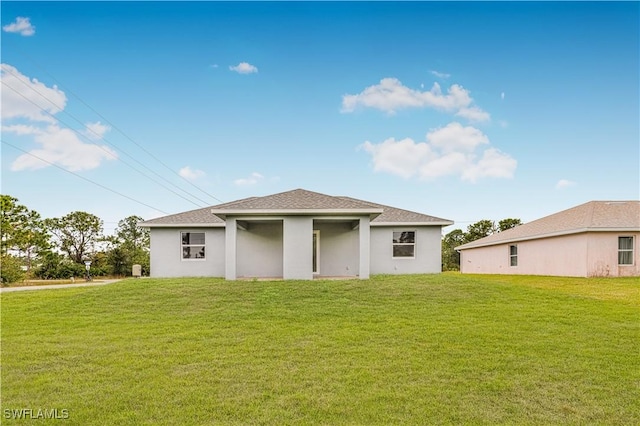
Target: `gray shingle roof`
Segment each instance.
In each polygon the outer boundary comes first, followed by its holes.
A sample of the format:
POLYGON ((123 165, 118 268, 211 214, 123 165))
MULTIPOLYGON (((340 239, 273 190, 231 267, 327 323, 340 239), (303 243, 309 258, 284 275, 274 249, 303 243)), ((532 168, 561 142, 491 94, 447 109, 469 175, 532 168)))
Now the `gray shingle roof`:
POLYGON ((215 214, 220 214, 223 218, 226 213, 275 211, 306 211, 330 211, 334 213, 356 211, 378 215, 372 220, 372 224, 391 223, 407 223, 441 225, 453 224, 452 221, 392 207, 347 197, 340 197, 332 196, 302 189, 296 189, 291 191, 260 197, 252 197, 213 206, 157 218, 143 222, 141 226, 224 226, 224 220, 215 214))
POLYGON ((255 197, 230 203, 223 206, 215 206, 214 209, 219 210, 300 210, 307 209, 311 210, 322 209, 371 209, 376 207, 372 204, 361 200, 351 199, 344 197, 336 197, 302 189, 293 190, 262 197, 255 197))
MULTIPOLYGON (((411 211, 380 204, 367 202, 376 207, 383 209, 383 213, 372 220, 371 224, 382 223, 432 223, 445 224, 449 225, 454 223, 450 220, 427 215, 411 211)), ((355 199, 348 197, 338 197, 341 198, 355 200, 355 199)))
POLYGON ((640 231, 640 201, 592 201, 542 218, 496 234, 459 246, 456 250, 462 250, 510 242, 592 231, 640 231))

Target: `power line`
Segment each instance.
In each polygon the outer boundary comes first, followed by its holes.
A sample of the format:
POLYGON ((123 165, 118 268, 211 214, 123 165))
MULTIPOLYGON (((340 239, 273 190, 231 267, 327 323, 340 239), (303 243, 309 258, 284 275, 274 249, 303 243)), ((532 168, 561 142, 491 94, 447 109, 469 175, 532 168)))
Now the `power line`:
POLYGON ((71 90, 63 84, 50 73, 29 56, 21 52, 20 54, 31 62, 56 82, 61 87, 65 89, 65 91, 72 95, 86 107, 101 118, 114 129, 152 158, 155 160, 168 170, 190 185, 211 198, 223 204, 223 201, 205 191, 201 188, 182 176, 158 158, 145 148, 130 137, 122 130, 100 113, 88 104, 71 90))
POLYGON ((41 161, 59 169, 72 175, 95 185, 106 190, 139 204, 157 211, 166 215, 171 214, 169 213, 121 193, 106 186, 96 182, 64 168, 58 165, 48 161, 30 152, 24 150, 12 144, 0 139, 0 142, 15 149, 33 157, 41 161))
MULTIPOLYGON (((120 158, 117 157, 100 145, 94 145, 115 159, 119 160, 133 170, 181 198, 199 207, 204 207, 176 192, 134 167, 120 158)), ((110 142, 107 138, 103 137, 93 130, 94 129, 86 128, 91 132, 115 148, 120 150, 124 154, 148 170, 188 195, 198 200, 206 206, 208 203, 198 197, 193 195, 172 183, 134 158, 125 151, 119 148, 114 144, 110 142)), ((73 132, 81 138, 84 137, 79 132, 72 128, 69 124, 55 116, 41 107, 4 81, 1 83, 29 102, 40 109, 44 113, 50 116, 55 120, 65 125, 73 132)), ((27 86, 28 87, 58 108, 61 108, 36 90, 27 86)), ((66 112, 65 113, 81 124, 83 123, 70 113, 66 112)))

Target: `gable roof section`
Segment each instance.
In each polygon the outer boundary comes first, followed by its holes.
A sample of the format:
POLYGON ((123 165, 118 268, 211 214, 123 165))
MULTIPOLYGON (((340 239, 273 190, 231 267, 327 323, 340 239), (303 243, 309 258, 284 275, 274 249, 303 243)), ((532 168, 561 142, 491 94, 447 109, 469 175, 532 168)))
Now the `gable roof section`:
POLYGON ((640 201, 592 201, 542 218, 490 236, 456 247, 456 250, 461 250, 527 240, 587 232, 618 231, 623 232, 640 231, 640 201))
POLYGON ((224 226, 226 215, 251 215, 316 214, 321 215, 360 214, 372 216, 372 226, 397 225, 436 225, 444 226, 452 224, 452 221, 392 207, 347 197, 340 197, 332 196, 302 189, 296 189, 291 191, 260 197, 252 197, 213 206, 162 217, 143 222, 140 226, 153 227, 224 226))
POLYGON ((234 202, 212 208, 212 213, 223 218, 227 215, 249 214, 253 215, 286 214, 337 214, 342 213, 351 214, 355 213, 376 215, 382 213, 382 209, 364 201, 331 196, 302 189, 297 189, 262 197, 255 197, 234 202))

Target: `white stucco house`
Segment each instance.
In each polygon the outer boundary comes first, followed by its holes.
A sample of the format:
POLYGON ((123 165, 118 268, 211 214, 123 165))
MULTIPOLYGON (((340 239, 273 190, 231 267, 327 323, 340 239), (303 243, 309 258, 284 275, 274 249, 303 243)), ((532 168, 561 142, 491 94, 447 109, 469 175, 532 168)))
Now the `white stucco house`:
POLYGON ((519 226, 460 246, 456 248, 460 253, 460 268, 463 273, 514 274, 590 277, 597 276, 640 276, 640 201, 592 201, 519 226))
POLYGON ((249 198, 145 221, 141 226, 150 228, 151 244, 151 276, 160 277, 205 276, 210 277, 224 277, 229 280, 241 278, 276 278, 309 280, 318 277, 358 277, 365 280, 372 274, 441 273, 441 228, 454 223, 449 220, 343 196, 332 196, 300 189, 267 196, 249 198))

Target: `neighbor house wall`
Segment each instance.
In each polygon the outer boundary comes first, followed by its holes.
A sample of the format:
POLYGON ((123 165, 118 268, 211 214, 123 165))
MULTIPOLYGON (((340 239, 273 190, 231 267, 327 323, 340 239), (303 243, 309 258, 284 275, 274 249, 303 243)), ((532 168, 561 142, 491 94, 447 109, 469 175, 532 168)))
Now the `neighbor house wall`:
POLYGON ((583 233, 556 237, 509 243, 486 247, 473 248, 461 251, 461 273, 512 274, 570 276, 587 277, 587 245, 588 239, 587 234, 583 233), (510 266, 510 245, 517 245, 518 259, 518 266, 510 266))
POLYGON ((359 233, 358 229, 353 230, 353 222, 316 222, 312 228, 319 231, 320 250, 319 276, 355 276, 359 274, 359 233))
POLYGON ((248 230, 237 229, 237 277, 277 277, 279 278, 283 276, 283 224, 280 219, 279 221, 263 222, 248 222, 248 230))
POLYGON ((390 226, 371 226, 370 231, 370 270, 371 274, 404 274, 427 273, 441 273, 441 226, 400 226, 396 227, 390 226), (393 231, 416 231, 416 237, 415 258, 393 258, 393 231))
POLYGON ((196 276, 223 277, 225 273, 225 245, 224 228, 162 228, 152 227, 150 231, 150 264, 151 268, 150 275, 154 277, 179 277, 196 276), (182 260, 181 232, 205 232, 205 260, 196 259, 182 260))
POLYGON ((640 233, 636 232, 593 232, 588 234, 588 256, 587 260, 588 276, 609 276, 613 277, 634 276, 640 276, 640 233), (633 265, 618 265, 618 237, 634 237, 633 265))

